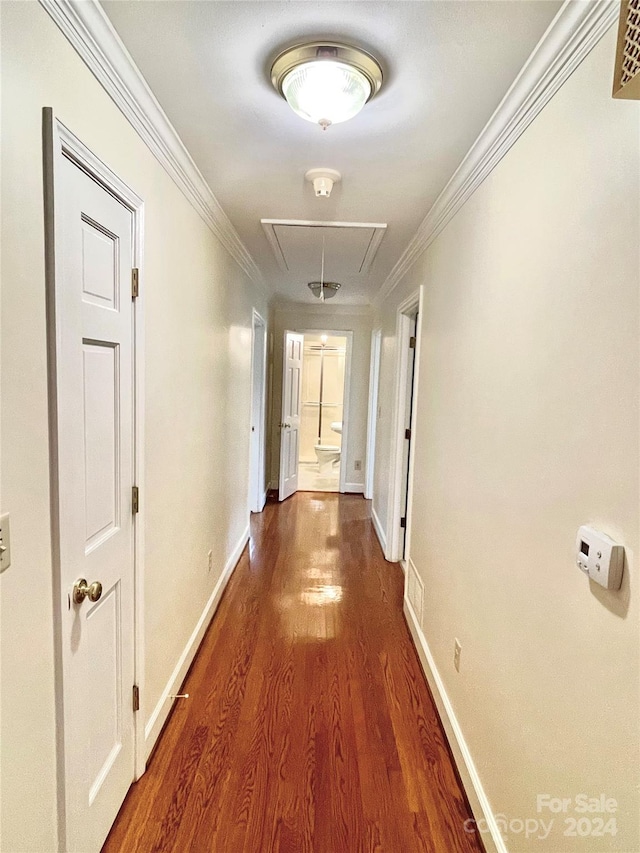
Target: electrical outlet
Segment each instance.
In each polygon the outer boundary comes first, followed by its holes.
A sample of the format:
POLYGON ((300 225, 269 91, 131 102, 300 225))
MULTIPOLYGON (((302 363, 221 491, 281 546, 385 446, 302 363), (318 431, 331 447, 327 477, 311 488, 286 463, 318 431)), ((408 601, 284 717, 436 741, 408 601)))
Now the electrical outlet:
POLYGON ((209 550, 208 555, 208 572, 211 572, 213 563, 213 557, 212 550, 209 550))
POLYGON ((360 460, 355 460, 354 463, 354 470, 357 471, 361 471, 362 469, 362 461, 360 460))
POLYGON ((11 560, 10 537, 10 518, 8 513, 0 516, 0 573, 10 566, 11 560))
POLYGON ((460 665, 461 645, 458 639, 455 637, 454 650, 454 664, 456 671, 460 672, 460 665))

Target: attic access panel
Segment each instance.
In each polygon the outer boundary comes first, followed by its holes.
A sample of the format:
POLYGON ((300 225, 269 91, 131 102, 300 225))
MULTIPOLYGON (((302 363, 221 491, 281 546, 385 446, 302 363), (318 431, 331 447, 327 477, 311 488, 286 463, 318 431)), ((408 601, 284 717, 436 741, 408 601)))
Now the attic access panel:
POLYGON ((279 266, 283 271, 301 275, 310 269, 317 271, 320 267, 324 239, 325 257, 333 269, 339 269, 341 276, 366 274, 370 270, 387 227, 386 223, 359 223, 262 219, 261 223, 279 266))

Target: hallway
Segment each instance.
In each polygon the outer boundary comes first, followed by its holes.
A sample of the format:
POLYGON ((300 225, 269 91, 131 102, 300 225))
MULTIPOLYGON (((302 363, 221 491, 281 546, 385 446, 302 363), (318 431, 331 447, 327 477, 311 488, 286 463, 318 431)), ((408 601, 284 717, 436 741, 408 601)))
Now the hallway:
POLYGON ((131 790, 103 849, 104 853, 166 851, 220 851, 346 853, 365 851, 452 853, 483 850, 476 837, 465 833, 463 825, 470 814, 454 770, 445 739, 402 614, 402 572, 384 560, 369 517, 369 504, 359 496, 301 493, 281 504, 268 503, 263 514, 252 516, 252 538, 237 567, 184 686, 191 698, 178 701, 144 776, 131 790))

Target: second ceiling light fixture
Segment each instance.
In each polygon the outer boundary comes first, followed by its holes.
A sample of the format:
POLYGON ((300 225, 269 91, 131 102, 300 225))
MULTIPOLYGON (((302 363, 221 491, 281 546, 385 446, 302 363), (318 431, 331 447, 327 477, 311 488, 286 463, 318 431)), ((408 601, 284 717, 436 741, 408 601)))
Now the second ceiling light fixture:
POLYGON ((296 114, 308 121, 319 124, 324 130, 331 125, 346 121, 357 115, 367 102, 379 92, 383 81, 382 69, 376 59, 364 50, 338 42, 312 42, 291 47, 278 55, 271 68, 271 79, 275 88, 287 101, 296 114))

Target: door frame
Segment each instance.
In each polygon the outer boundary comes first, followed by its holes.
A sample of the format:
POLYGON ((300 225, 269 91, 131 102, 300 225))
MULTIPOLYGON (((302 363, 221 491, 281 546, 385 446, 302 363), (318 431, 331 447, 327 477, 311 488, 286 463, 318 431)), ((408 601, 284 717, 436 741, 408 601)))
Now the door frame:
MULTIPOLYGON (((415 441, 413 441, 409 457, 404 559, 402 551, 402 528, 400 527, 404 441, 405 441, 403 420, 407 401, 407 380, 409 361, 409 341, 411 334, 411 319, 417 311, 422 318, 423 306, 423 285, 413 292, 396 308, 396 343, 397 347, 394 406, 392 421, 388 511, 387 548, 386 559, 393 562, 400 561, 404 569, 410 555, 413 487, 413 471, 415 455, 415 441)), ((421 320, 416 331, 416 338, 412 409, 413 413, 412 430, 414 437, 416 428, 416 406, 418 397, 421 336, 421 320)))
POLYGON ((140 707, 134 714, 134 781, 140 778, 146 770, 146 759, 144 695, 144 530, 144 389, 144 295, 143 260, 144 202, 135 192, 74 135, 55 115, 53 109, 45 107, 42 115, 43 150, 46 302, 47 326, 51 528, 52 534, 53 602, 55 663, 57 798, 58 814, 58 832, 61 849, 66 849, 67 842, 65 757, 63 701, 64 697, 61 592, 60 532, 61 522, 59 511, 57 376, 56 371, 56 341, 59 327, 56 323, 56 285, 63 278, 61 255, 57 250, 62 241, 61 207, 58 189, 62 184, 61 173, 64 158, 69 159, 119 201, 132 215, 132 263, 139 271, 139 295, 132 303, 133 389, 133 478, 139 489, 139 513, 133 516, 134 628, 134 683, 139 687, 140 707))
POLYGON ((345 367, 343 397, 343 428, 342 432, 339 483, 339 493, 347 493, 347 477, 346 450, 348 446, 350 403, 351 373, 352 365, 353 330, 334 330, 323 328, 315 328, 295 329, 299 333, 305 335, 311 335, 326 334, 330 336, 342 337, 346 338, 345 367), (345 453, 341 452, 344 447, 345 453))
POLYGON ((382 332, 381 328, 372 330, 371 337, 369 392, 367 437, 365 482, 364 495, 365 499, 373 499, 375 460, 375 454, 378 412, 379 381, 382 332))
POLYGON ((252 314, 251 382, 251 419, 250 428, 257 424, 260 433, 254 440, 254 432, 250 432, 250 484, 249 507, 250 512, 260 513, 265 506, 267 494, 266 471, 266 397, 267 375, 267 325, 265 320, 254 307, 252 314), (255 375, 254 371, 257 354, 262 361, 262 384, 260 390, 259 412, 254 412, 255 388, 254 390, 255 375), (259 327, 263 329, 263 342, 259 352, 256 351, 256 329, 259 327), (258 440, 258 469, 254 472, 254 443, 258 440))

